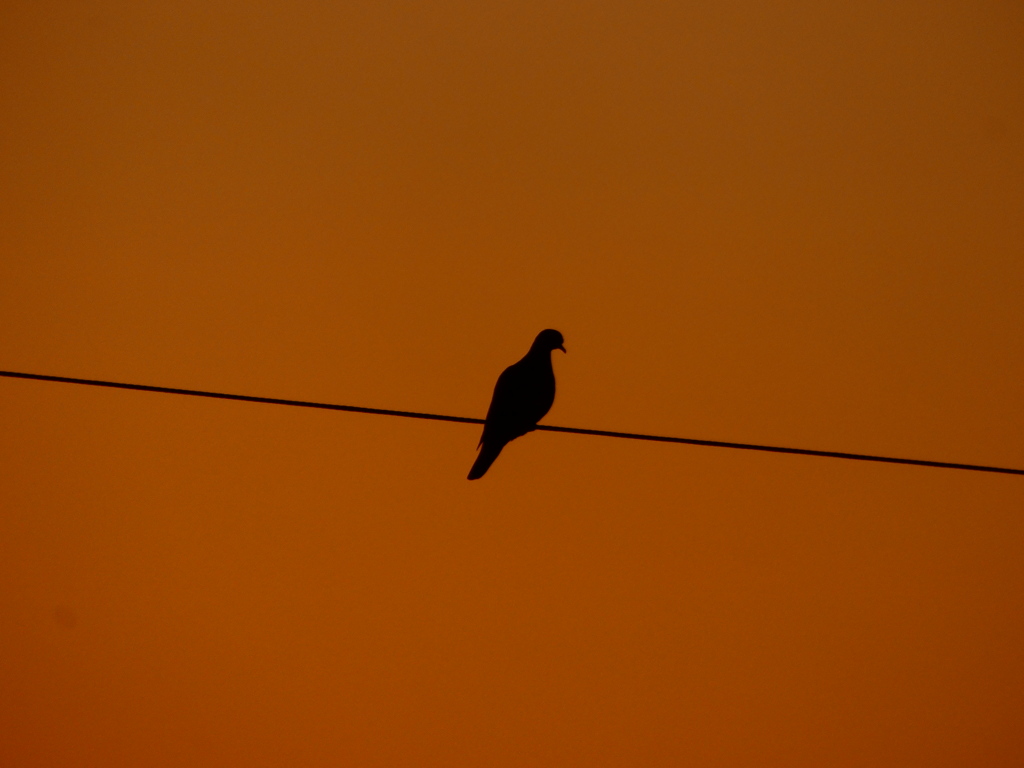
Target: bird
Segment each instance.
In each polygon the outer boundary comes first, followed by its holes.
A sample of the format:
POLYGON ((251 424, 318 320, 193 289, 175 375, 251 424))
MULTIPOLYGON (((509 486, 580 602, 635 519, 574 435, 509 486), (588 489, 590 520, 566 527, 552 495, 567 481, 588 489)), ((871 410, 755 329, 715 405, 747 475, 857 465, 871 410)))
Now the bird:
POLYGON ((504 370, 498 378, 487 414, 478 449, 479 453, 468 475, 468 480, 476 480, 484 475, 506 445, 512 440, 534 430, 538 422, 551 408, 555 395, 555 378, 550 354, 556 349, 566 352, 562 335, 558 330, 547 329, 540 332, 524 357, 504 370))

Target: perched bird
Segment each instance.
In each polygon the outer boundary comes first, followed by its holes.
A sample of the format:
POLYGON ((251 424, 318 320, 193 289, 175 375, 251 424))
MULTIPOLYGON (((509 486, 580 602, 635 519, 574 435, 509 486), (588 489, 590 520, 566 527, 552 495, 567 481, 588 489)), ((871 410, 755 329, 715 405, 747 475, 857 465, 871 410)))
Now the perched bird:
POLYGON ((557 348, 565 352, 563 336, 556 330, 548 329, 539 333, 530 349, 522 359, 510 366, 500 375, 496 384, 478 448, 479 454, 467 477, 472 481, 483 476, 508 442, 535 429, 538 422, 551 408, 555 395, 555 382, 550 353, 557 348))

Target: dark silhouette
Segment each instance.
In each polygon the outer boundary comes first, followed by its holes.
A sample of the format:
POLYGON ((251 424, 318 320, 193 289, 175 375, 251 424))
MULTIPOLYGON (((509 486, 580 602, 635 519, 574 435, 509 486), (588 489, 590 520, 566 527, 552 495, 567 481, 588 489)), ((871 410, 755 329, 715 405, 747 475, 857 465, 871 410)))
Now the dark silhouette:
POLYGON ((556 330, 548 329, 539 333, 529 351, 521 360, 510 366, 500 375, 496 384, 478 448, 479 454, 467 478, 473 480, 482 477, 508 442, 535 429, 538 422, 550 409, 555 397, 555 380, 551 360, 551 352, 556 349, 565 350, 562 334, 556 330))

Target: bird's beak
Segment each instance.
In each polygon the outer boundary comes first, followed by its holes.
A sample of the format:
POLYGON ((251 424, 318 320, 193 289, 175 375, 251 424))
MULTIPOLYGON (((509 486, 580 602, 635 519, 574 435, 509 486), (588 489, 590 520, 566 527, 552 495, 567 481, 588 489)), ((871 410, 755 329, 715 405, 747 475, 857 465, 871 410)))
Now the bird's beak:
POLYGON ((567 351, 563 345, 558 346, 560 347, 556 347, 565 353, 567 353, 567 351))

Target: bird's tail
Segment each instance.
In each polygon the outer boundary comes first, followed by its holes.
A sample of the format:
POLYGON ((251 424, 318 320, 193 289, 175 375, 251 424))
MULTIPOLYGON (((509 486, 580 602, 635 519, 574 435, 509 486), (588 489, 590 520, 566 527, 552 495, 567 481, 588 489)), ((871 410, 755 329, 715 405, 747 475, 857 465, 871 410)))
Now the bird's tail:
POLYGON ((468 480, 474 480, 483 476, 498 456, 504 446, 504 443, 493 443, 484 442, 476 459, 468 475, 468 480))

